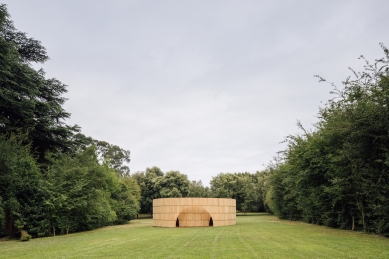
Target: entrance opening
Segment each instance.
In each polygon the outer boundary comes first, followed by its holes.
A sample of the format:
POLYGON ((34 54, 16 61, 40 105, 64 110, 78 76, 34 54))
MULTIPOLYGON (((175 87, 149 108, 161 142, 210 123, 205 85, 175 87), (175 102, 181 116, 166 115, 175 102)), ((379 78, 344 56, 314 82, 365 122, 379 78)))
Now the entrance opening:
MULTIPOLYGON (((191 206, 183 209, 179 214, 176 223, 176 227, 179 220, 179 226, 182 227, 198 227, 202 226, 203 227, 210 226, 210 220, 211 216, 209 212, 200 206, 191 206)), ((213 222, 212 220, 212 224, 213 226, 213 222)))
POLYGON ((209 223, 209 226, 213 226, 213 220, 211 216, 209 223))
POLYGON ((177 217, 176 223, 176 227, 179 227, 179 219, 177 217))

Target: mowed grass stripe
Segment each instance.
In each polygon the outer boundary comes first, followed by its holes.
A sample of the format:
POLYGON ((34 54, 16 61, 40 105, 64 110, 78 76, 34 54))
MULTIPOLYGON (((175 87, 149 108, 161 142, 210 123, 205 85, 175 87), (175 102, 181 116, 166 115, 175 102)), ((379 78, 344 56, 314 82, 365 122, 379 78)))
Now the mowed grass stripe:
POLYGON ((152 227, 152 219, 139 219, 125 225, 108 227, 86 232, 47 238, 33 239, 29 242, 11 241, 0 242, 0 258, 389 258, 389 239, 383 237, 356 232, 333 229, 299 222, 280 220, 271 215, 262 213, 237 216, 237 226, 217 227, 185 228, 158 228, 152 227))
POLYGON ((281 249, 285 250, 290 257, 295 258, 375 258, 375 254, 381 258, 389 258, 388 250, 389 240, 380 236, 368 235, 361 233, 329 228, 293 221, 283 221, 269 217, 261 222, 266 222, 261 229, 256 228, 255 231, 260 231, 263 236, 266 236, 269 242, 277 242, 277 246, 281 249), (377 248, 374 240, 379 239, 386 248, 377 248), (367 238, 370 242, 363 242, 367 238))
MULTIPOLYGON (((302 223, 294 222, 282 221, 271 218, 271 220, 266 222, 269 224, 264 224, 264 228, 260 229, 256 228, 252 230, 256 232, 255 236, 259 236, 266 237, 265 243, 271 243, 273 248, 277 248, 277 252, 272 251, 268 256, 278 256, 281 250, 283 254, 287 254, 291 257, 296 258, 326 258, 326 251, 324 251, 313 242, 312 243, 312 239, 308 239, 296 234, 294 231, 296 226, 302 223), (290 223, 294 226, 291 228, 290 223)), ((305 236, 308 234, 303 231, 302 232, 305 236)), ((297 231, 299 235, 300 231, 297 231)))

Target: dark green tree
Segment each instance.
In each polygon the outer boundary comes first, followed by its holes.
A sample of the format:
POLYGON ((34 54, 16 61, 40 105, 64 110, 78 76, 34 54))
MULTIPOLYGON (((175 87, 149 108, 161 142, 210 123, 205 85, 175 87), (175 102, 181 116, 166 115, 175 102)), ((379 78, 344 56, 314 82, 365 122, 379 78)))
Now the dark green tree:
POLYGON ((178 171, 168 171, 164 176, 160 177, 157 178, 154 185, 154 189, 159 193, 157 194, 159 198, 178 197, 187 197, 189 192, 189 181, 187 175, 183 174, 182 174, 178 171))
POLYGON ((48 223, 43 205, 45 200, 45 192, 41 175, 37 164, 35 160, 30 154, 30 147, 24 145, 25 140, 25 136, 19 135, 12 134, 8 135, 0 135, 0 236, 6 235, 12 237, 19 234, 21 230, 25 230, 35 236, 44 235, 48 228, 48 223))
POLYGON ((45 152, 50 151, 60 151, 65 152, 70 151, 72 147, 75 143, 71 141, 73 135, 79 130, 78 126, 72 126, 66 125, 64 121, 71 115, 65 111, 62 106, 66 99, 62 96, 66 91, 66 86, 56 79, 46 79, 44 71, 40 70, 36 71, 31 65, 31 63, 42 63, 48 59, 45 48, 38 41, 28 37, 25 33, 17 31, 9 17, 6 7, 3 3, 0 7, 0 122, 0 134, 19 131, 27 132, 32 145, 32 149, 38 153, 40 162, 44 159, 45 152))
POLYGON ((189 186, 189 190, 188 197, 203 197, 207 198, 208 197, 212 197, 212 194, 209 187, 205 186, 204 187, 201 180, 198 181, 190 181, 189 186))
POLYGON ((111 144, 105 141, 96 140, 91 137, 88 137, 81 133, 77 133, 72 137, 72 141, 78 145, 74 145, 74 148, 71 153, 75 153, 83 151, 87 148, 93 145, 96 147, 99 161, 102 163, 108 164, 111 167, 116 170, 121 177, 129 176, 130 172, 128 165, 130 161, 130 151, 122 148, 116 145, 111 144))
MULTIPOLYGON (((303 129, 304 133, 296 136, 289 136, 286 141, 288 145, 280 162, 271 167, 266 197, 267 203, 272 211, 281 218, 295 219, 317 224, 323 224, 328 226, 376 233, 389 236, 389 207, 387 203, 389 184, 389 108, 389 50, 382 44, 385 57, 376 61, 372 64, 365 60, 365 70, 358 73, 354 72, 355 78, 351 81, 350 77, 345 80, 343 89, 333 88, 337 98, 331 99, 319 113, 319 122, 315 125, 315 129, 309 132, 303 129)), ((327 81, 320 77, 320 81, 327 81)))
POLYGON ((135 181, 126 177, 120 178, 115 169, 105 164, 99 164, 95 145, 91 146, 84 151, 74 155, 59 154, 57 153, 47 158, 49 165, 47 168, 46 177, 48 197, 46 204, 48 207, 52 233, 55 236, 56 230, 61 234, 92 229, 107 225, 127 222, 135 217, 139 207, 139 188, 135 181))
POLYGON ((146 172, 138 172, 132 175, 131 177, 136 180, 140 187, 141 191, 141 213, 152 213, 152 205, 153 199, 159 198, 176 197, 187 197, 189 193, 189 187, 190 183, 186 175, 182 174, 178 171, 171 171, 164 174, 159 167, 155 166, 151 168, 146 168, 146 172))
POLYGON ((124 177, 125 176, 129 176, 130 172, 130 170, 127 164, 130 162, 130 152, 129 150, 125 150, 116 145, 111 144, 107 142, 103 141, 94 140, 93 143, 97 148, 97 151, 100 158, 103 162, 107 163, 114 169, 118 172, 120 176, 124 177))
POLYGON ((140 205, 142 213, 152 213, 152 203, 154 198, 160 198, 159 193, 159 189, 155 189, 155 184, 158 179, 163 177, 164 175, 160 168, 155 166, 151 168, 146 168, 146 171, 142 172, 137 172, 132 175, 132 178, 136 180, 140 187, 141 191, 141 196, 140 205))
POLYGON ((114 223, 118 224, 122 224, 127 222, 135 218, 140 209, 139 202, 141 197, 140 188, 136 181, 130 177, 126 176, 120 178, 119 183, 116 189, 112 193, 112 199, 111 203, 113 208, 116 213, 116 219, 114 223))
POLYGON ((221 173, 214 177, 213 176, 210 183, 211 187, 210 188, 213 197, 222 198, 231 198, 236 200, 237 210, 246 212, 249 211, 259 211, 263 210, 264 206, 264 201, 262 196, 262 192, 260 188, 260 184, 259 179, 257 175, 246 172, 244 173, 221 173))

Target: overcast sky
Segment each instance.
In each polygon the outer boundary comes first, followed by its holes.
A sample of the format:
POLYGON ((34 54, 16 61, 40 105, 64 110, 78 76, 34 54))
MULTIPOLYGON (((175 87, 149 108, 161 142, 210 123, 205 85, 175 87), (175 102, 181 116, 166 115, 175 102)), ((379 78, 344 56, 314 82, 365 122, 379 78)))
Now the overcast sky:
POLYGON ((3 0, 17 29, 40 41, 47 49, 50 60, 42 65, 49 77, 54 77, 68 85, 67 101, 64 108, 73 115, 66 123, 80 125, 85 135, 112 143, 131 151, 130 172, 143 171, 148 167, 157 166, 164 171, 177 170, 188 175, 190 180, 201 180, 207 186, 212 177, 222 172, 254 172, 262 169, 284 145, 280 143, 286 135, 299 133, 296 123, 299 119, 306 128, 313 128, 318 110, 330 97, 331 86, 318 83, 317 74, 341 86, 341 81, 351 74, 348 66, 360 71, 364 63, 357 58, 362 54, 369 60, 384 57, 379 42, 389 47, 388 21, 389 15, 389 1, 273 1, 198 1, 144 1, 112 0, 108 1, 84 0, 3 0))

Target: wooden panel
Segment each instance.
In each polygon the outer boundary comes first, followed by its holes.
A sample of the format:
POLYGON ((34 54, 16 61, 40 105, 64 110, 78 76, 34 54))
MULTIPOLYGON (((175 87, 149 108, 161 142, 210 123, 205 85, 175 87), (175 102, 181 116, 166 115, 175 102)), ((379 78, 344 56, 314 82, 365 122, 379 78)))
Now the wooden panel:
POLYGON ((166 227, 175 227, 177 218, 178 218, 181 226, 192 227, 209 226, 210 217, 212 217, 214 226, 223 226, 236 224, 236 202, 234 199, 204 198, 163 198, 153 200, 153 226, 166 227))

